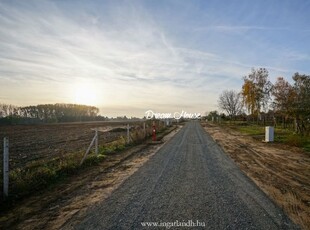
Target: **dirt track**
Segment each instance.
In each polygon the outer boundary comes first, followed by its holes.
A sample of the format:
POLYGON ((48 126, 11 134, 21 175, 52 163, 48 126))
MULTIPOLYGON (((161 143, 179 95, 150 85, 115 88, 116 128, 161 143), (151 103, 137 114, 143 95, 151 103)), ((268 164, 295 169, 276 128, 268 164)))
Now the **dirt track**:
POLYGON ((104 201, 89 209, 87 216, 82 222, 73 227, 77 229, 140 229, 148 222, 150 226, 170 224, 177 222, 200 222, 201 226, 193 229, 296 229, 296 227, 278 207, 248 178, 240 170, 203 129, 198 122, 189 122, 180 131, 147 162, 135 173, 130 177, 104 201))
POLYGON ((205 124, 205 129, 212 137, 252 180, 271 198, 281 207, 284 209, 293 220, 305 229, 310 229, 310 155, 297 148, 271 143, 263 143, 253 139, 245 135, 227 128, 220 127, 210 124, 205 124))

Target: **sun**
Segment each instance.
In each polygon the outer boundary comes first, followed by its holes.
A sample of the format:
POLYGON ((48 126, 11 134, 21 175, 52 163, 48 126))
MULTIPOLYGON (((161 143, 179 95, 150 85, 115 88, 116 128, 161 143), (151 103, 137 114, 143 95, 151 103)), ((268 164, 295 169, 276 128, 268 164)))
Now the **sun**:
POLYGON ((74 101, 76 104, 91 105, 97 105, 97 98, 96 91, 94 86, 88 83, 78 83, 80 84, 76 84, 74 88, 74 101))

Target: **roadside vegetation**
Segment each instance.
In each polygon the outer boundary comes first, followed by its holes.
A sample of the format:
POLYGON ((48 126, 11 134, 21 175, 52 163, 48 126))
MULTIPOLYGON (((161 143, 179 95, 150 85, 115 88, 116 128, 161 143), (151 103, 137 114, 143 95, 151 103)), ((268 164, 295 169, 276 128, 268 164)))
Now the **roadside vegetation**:
POLYGON ((224 90, 220 95, 218 101, 218 107, 222 114, 217 111, 210 111, 205 118, 212 122, 216 122, 234 129, 258 139, 264 139, 265 130, 264 126, 273 126, 275 129, 275 143, 282 143, 302 148, 310 152, 310 75, 295 73, 292 77, 292 84, 283 77, 278 77, 274 84, 269 79, 269 74, 266 68, 253 69, 247 76, 243 77, 243 84, 240 91, 232 90, 224 90))
POLYGON ((57 157, 49 159, 34 161, 25 167, 15 168, 10 171, 10 193, 8 198, 1 207, 2 210, 9 207, 13 203, 33 193, 49 187, 60 182, 69 176, 78 173, 85 168, 97 165, 105 159, 107 155, 117 153, 123 150, 127 147, 123 138, 103 146, 100 146, 98 156, 92 151, 85 160, 81 166, 80 163, 85 152, 76 152, 68 154, 63 158, 57 157))
MULTIPOLYGON (((281 127, 275 127, 274 130, 274 143, 278 143, 287 145, 301 148, 303 149, 310 154, 310 137, 308 136, 302 136, 293 132, 292 130, 283 128, 281 127)), ((222 126, 228 127, 232 129, 240 132, 246 135, 250 136, 259 141, 260 141, 264 140, 265 134, 265 126, 255 124, 251 124, 244 122, 239 122, 237 121, 233 122, 227 121, 223 121, 219 124, 222 126)))

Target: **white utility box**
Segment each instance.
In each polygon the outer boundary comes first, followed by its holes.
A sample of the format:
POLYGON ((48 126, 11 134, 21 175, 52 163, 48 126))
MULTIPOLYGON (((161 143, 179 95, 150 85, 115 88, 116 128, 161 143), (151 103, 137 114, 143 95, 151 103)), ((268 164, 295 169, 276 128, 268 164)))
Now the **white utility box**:
POLYGON ((270 126, 266 126, 265 129, 265 142, 273 142, 274 140, 274 127, 270 126))

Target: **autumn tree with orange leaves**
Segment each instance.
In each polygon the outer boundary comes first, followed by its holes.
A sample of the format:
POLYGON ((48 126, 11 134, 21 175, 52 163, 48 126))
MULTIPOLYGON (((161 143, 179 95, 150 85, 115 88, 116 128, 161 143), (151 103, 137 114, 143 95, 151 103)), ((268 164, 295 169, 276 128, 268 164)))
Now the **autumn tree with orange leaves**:
POLYGON ((270 100, 271 91, 273 86, 269 79, 268 73, 267 69, 263 68, 255 69, 253 68, 251 73, 243 78, 244 82, 242 89, 241 94, 243 98, 243 103, 250 114, 254 115, 258 115, 261 111, 262 109, 265 110, 267 109, 269 100, 270 100))

